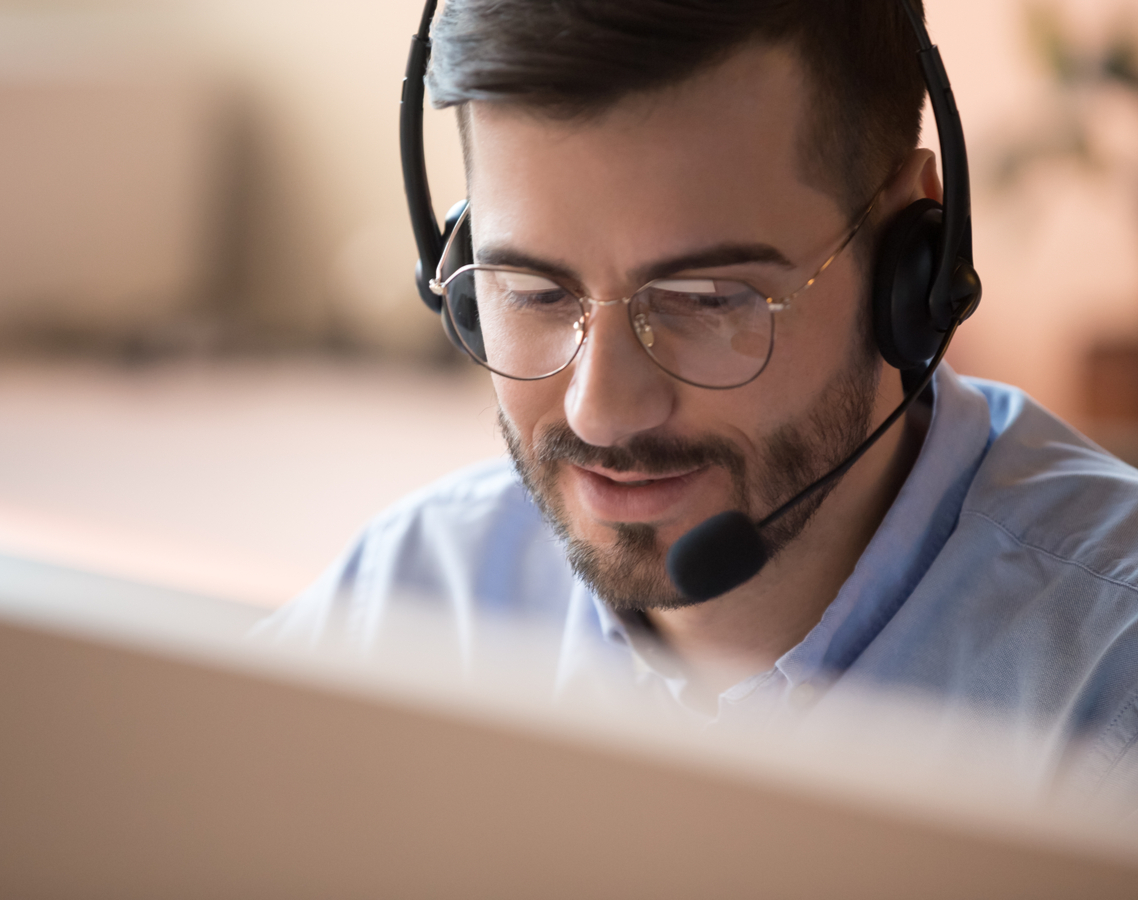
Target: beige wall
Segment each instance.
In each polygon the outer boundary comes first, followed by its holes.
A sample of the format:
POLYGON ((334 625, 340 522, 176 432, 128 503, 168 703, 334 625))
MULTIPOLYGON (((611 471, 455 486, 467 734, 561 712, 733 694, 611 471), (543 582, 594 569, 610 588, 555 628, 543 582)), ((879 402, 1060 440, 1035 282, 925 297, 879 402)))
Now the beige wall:
MULTIPOLYGON (((431 346, 438 338, 438 324, 418 305, 411 279, 416 254, 407 222, 399 170, 397 117, 399 93, 409 40, 419 14, 416 4, 391 0, 295 0, 291 3, 251 0, 184 0, 195 9, 203 36, 254 99, 258 196, 252 213, 254 240, 251 280, 253 304, 266 315, 294 317, 318 327, 335 327, 365 342, 386 348, 431 346)), ((443 209, 463 194, 461 162, 449 114, 429 115, 428 125, 435 195, 443 209)))
MULTIPOLYGON (((0 191, 7 202, 0 206, 1 265, 7 270, 8 293, 0 291, 0 322, 56 319, 68 328, 127 329, 210 304, 237 309, 251 327, 321 340, 334 331, 380 349, 430 351, 440 343, 438 324, 418 306, 410 276, 415 257, 399 181, 397 127, 399 84, 417 12, 410 3, 349 0, 262 2, 255 0, 178 0, 126 3, 124 2, 0 3, 0 133, 0 191), (44 224, 38 236, 28 232, 26 210, 37 211, 44 224), (206 156, 220 142, 231 154, 224 162, 206 156), (202 95, 224 112, 204 116, 202 95), (29 115, 36 120, 38 139, 27 139, 29 115), (203 284, 225 295, 203 298, 203 284), (74 186, 61 183, 58 172, 66 171, 74 186)), ((461 165, 448 114, 427 117, 437 196, 444 205, 463 196, 461 165)))
MULTIPOLYGON (((407 43, 421 9, 415 0, 154 0, 116 5, 118 21, 159 21, 169 42, 237 90, 249 113, 245 218, 240 244, 243 266, 234 282, 238 301, 254 322, 316 335, 337 331, 377 347, 422 349, 437 346, 438 324, 418 306, 410 279, 415 256, 405 214, 398 164, 397 101, 407 43)), ((1026 129, 1046 108, 1047 80, 1023 39, 1023 8, 1019 0, 929 0, 931 26, 953 77, 968 134, 974 169, 977 259, 986 285, 986 303, 960 336, 953 358, 960 369, 1022 384, 1057 411, 1078 421, 1080 349, 1098 333, 1138 332, 1138 191, 1122 189, 1116 180, 1090 178, 1064 164, 1042 166, 1011 194, 999 195, 991 188, 994 160, 1009 134, 1026 129)), ((427 122, 434 196, 441 211, 463 194, 460 159, 449 115, 432 113, 427 122)), ((1134 0, 1063 0, 1057 4, 1094 35, 1136 5, 1134 0)), ((1101 120, 1115 130, 1120 153, 1138 147, 1137 104, 1122 97, 1105 100, 1101 120)), ((51 3, 8 4, 0 9, 43 12, 51 3)), ((91 1, 64 5, 90 13, 110 6, 91 1)))
MULTIPOLYGON (((985 301, 974 319, 960 332, 953 362, 963 371, 1020 384, 1060 414, 1083 426, 1081 353, 1097 336, 1138 338, 1138 180, 1091 175, 1067 160, 1037 166, 1017 189, 1005 193, 994 189, 994 171, 1001 149, 1023 135, 1040 133, 1044 119, 1055 109, 1048 80, 1030 48, 1024 32, 1024 3, 1013 0, 930 0, 930 24, 953 80, 970 146, 973 180, 976 257, 985 285, 985 301)), ((1138 95, 1119 93, 1088 100, 1096 106, 1094 129, 1103 146, 1138 173, 1138 95)), ((1138 4, 1132 0, 1065 0, 1053 4, 1091 44, 1123 23, 1138 24, 1138 4)))
POLYGON ((179 30, 147 23, 8 12, 0 17, 0 274, 0 323, 6 332, 49 329, 99 337, 132 325, 146 327, 180 315, 214 291, 223 211, 222 183, 227 162, 225 93, 215 73, 178 50, 179 30))

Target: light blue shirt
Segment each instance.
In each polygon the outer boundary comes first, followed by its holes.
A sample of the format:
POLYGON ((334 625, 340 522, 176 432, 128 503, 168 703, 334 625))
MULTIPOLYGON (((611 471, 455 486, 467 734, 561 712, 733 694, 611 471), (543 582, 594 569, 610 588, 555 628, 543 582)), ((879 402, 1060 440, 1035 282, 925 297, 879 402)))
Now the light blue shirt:
POLYGON ((505 459, 467 468, 407 498, 371 522, 355 545, 312 588, 266 623, 266 631, 316 641, 333 620, 367 650, 381 653, 394 603, 410 601, 442 612, 459 658, 469 664, 493 650, 480 640, 481 623, 500 617, 556 628, 561 636, 555 684, 605 690, 622 680, 716 726, 759 725, 787 705, 817 704, 844 684, 871 685, 933 697, 945 708, 980 709, 1042 737, 1053 766, 1092 793, 1116 784, 1138 786, 1138 473, 1082 437, 1014 388, 957 376, 945 366, 934 379, 931 418, 923 448, 899 495, 847 581, 813 630, 766 672, 756 673, 700 707, 684 674, 634 622, 615 615, 573 575, 562 550, 505 459))

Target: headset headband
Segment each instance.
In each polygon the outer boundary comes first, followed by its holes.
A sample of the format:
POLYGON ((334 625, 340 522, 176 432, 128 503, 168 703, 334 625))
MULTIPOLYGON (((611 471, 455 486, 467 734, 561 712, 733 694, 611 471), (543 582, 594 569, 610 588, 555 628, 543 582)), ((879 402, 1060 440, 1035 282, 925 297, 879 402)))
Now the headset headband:
POLYGON ((412 38, 402 90, 400 109, 400 148, 404 184, 419 260, 416 280, 422 297, 435 311, 440 311, 442 299, 424 288, 428 279, 433 275, 442 256, 443 238, 434 213, 426 170, 423 131, 423 106, 425 95, 425 77, 430 55, 430 28, 438 0, 427 0, 418 31, 412 38))
MULTIPOLYGON (((935 279, 929 297, 929 305, 937 330, 948 331, 954 316, 953 281, 959 259, 972 264, 970 188, 967 154, 962 125, 949 79, 937 46, 931 43, 925 24, 909 0, 898 0, 913 28, 919 45, 918 56, 938 129, 944 185, 944 214, 935 279)), ((438 0, 427 0, 418 31, 412 39, 402 91, 400 115, 400 144, 404 185, 419 256, 417 284, 422 297, 433 310, 440 311, 442 298, 431 293, 427 284, 442 257, 443 239, 433 209, 426 170, 423 134, 423 106, 425 95, 425 77, 430 56, 430 28, 438 0)))
POLYGON ((937 46, 932 44, 923 20, 908 0, 899 0, 911 23, 919 44, 918 56, 936 121, 941 152, 944 198, 944 215, 938 267, 930 298, 930 308, 936 317, 939 312, 943 318, 934 322, 938 330, 945 331, 950 327, 954 306, 951 294, 958 259, 964 259, 970 266, 973 262, 970 196, 970 181, 966 147, 961 120, 949 79, 937 46))

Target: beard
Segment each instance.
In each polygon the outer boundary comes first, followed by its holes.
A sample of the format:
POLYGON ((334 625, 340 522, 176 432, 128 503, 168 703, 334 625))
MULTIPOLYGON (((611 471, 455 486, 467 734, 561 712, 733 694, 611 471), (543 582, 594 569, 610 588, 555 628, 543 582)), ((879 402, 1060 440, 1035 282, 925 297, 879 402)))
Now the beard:
MULTIPOLYGON (((731 507, 756 521, 844 462, 869 435, 882 360, 865 340, 858 341, 848 365, 825 386, 810 415, 803 422, 783 425, 758 445, 757 457, 750 459, 735 444, 717 436, 686 440, 637 434, 618 446, 600 447, 584 443, 564 421, 537 432, 528 452, 515 428, 499 407, 499 423, 517 472, 543 516, 564 544, 569 562, 579 577, 615 611, 640 611, 682 608, 696 603, 678 592, 665 572, 666 546, 661 545, 656 526, 645 523, 613 523, 613 544, 600 547, 575 535, 557 482, 564 465, 599 466, 618 472, 634 471, 648 475, 662 475, 709 466, 723 467, 731 477, 731 507)), ((815 492, 763 530, 764 541, 773 559, 802 533, 840 479, 815 492)))

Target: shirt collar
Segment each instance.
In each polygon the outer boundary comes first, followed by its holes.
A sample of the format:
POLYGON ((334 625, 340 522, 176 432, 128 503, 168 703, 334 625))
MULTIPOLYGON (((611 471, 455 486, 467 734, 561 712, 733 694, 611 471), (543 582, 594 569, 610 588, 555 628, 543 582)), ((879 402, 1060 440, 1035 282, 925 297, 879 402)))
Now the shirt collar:
POLYGON ((926 437, 916 461, 899 494, 851 574, 815 628, 777 663, 793 685, 808 681, 829 681, 844 672, 876 637, 910 595, 955 529, 963 501, 991 441, 990 411, 982 394, 962 381, 947 365, 942 365, 934 377, 932 415, 926 437))
MULTIPOLYGON (((775 665, 793 687, 803 682, 830 681, 850 666, 894 615, 918 583, 953 531, 965 496, 990 442, 990 415, 984 395, 963 382, 947 365, 942 364, 932 383, 932 410, 928 431, 913 469, 849 578, 817 624, 800 644, 788 651, 775 665)), ((634 620, 620 616, 593 595, 592 599, 602 635, 607 642, 625 644, 638 662, 670 680, 681 675, 677 665, 634 620)), ((746 685, 770 673, 759 673, 727 691, 747 690, 746 685)))
POLYGON ((608 641, 627 644, 637 665, 657 673, 668 679, 686 680, 686 676, 677 661, 655 637, 652 627, 642 612, 616 612, 593 594, 593 599, 604 638, 608 641))
MULTIPOLYGON (((990 443, 991 425, 987 401, 979 391, 966 384, 944 363, 932 381, 932 413, 922 449, 899 493, 853 571, 814 629, 774 664, 790 685, 831 680, 850 667, 894 615, 925 574, 955 527, 964 497, 990 443)), ((680 674, 675 661, 662 649, 652 652, 653 640, 634 620, 619 616, 593 594, 597 623, 606 642, 625 644, 637 660, 670 680, 680 674)), ((727 691, 734 691, 767 674, 757 674, 727 691)))

